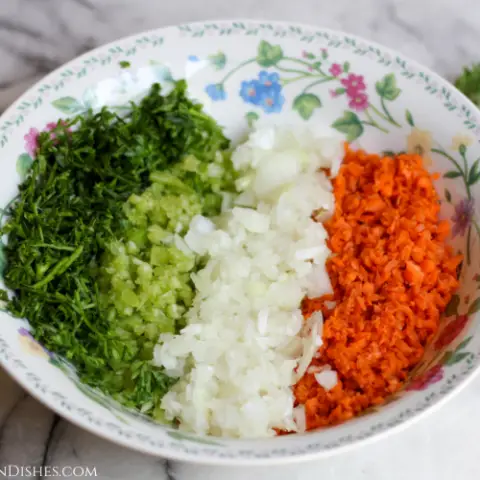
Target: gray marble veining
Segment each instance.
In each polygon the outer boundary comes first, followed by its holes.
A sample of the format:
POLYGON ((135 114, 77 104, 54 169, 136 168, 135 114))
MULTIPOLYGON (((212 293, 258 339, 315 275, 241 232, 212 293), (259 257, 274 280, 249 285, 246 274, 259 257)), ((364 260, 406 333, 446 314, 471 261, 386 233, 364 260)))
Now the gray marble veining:
MULTIPOLYGON (((447 78, 453 78, 463 65, 479 60, 480 10, 477 0, 301 0, 243 0, 239 3, 228 0, 156 0, 0 0, 0 111, 6 107, 32 83, 66 61, 100 44, 147 29, 173 24, 222 18, 262 18, 314 24, 346 31, 383 43, 432 68, 447 78)), ((214 480, 219 479, 280 480, 313 479, 334 480, 346 478, 377 480, 451 479, 474 480, 477 470, 476 433, 480 427, 480 415, 477 407, 480 396, 480 379, 441 410, 402 433, 331 459, 280 468, 218 468, 175 463, 133 452, 97 437, 61 419, 24 392, 16 383, 0 370, 0 467, 7 465, 81 466, 96 467, 97 479, 141 479, 214 480), (401 455, 408 460, 399 465, 395 458, 401 455)))
POLYGON ((285 20, 315 24, 339 29, 364 36, 396 49, 428 65, 447 77, 455 74, 464 64, 474 60, 477 54, 478 28, 480 24, 480 13, 477 0, 398 0, 394 1, 364 0, 353 2, 346 0, 261 0, 244 0, 240 2, 217 0, 202 1, 194 0, 178 0, 174 2, 141 0, 2 0, 0 7, 0 56, 2 63, 0 74, 0 87, 4 88, 26 78, 47 73, 64 62, 100 44, 144 30, 172 24, 220 18, 242 17, 285 20))

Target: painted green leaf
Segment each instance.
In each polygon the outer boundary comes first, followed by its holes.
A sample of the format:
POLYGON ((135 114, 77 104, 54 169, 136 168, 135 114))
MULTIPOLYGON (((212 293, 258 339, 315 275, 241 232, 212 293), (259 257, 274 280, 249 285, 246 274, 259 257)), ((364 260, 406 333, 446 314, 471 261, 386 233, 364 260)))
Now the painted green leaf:
POLYGON ((414 123, 413 117, 410 111, 407 108, 405 115, 407 123, 411 126, 414 127, 415 124, 414 123))
POLYGON ((480 297, 477 297, 470 305, 468 311, 468 315, 474 314, 475 313, 480 310, 480 297))
POLYGON ((346 89, 342 87, 343 88, 337 88, 334 92, 336 96, 338 96, 344 94, 346 91, 346 89))
POLYGON ((119 64, 120 67, 124 69, 127 68, 129 68, 131 66, 130 62, 126 61, 120 61, 119 64))
POLYGON ((227 60, 226 56, 223 52, 219 51, 217 54, 211 55, 208 57, 211 64, 216 70, 220 70, 224 68, 226 64, 226 60, 227 60))
POLYGON ((406 153, 405 151, 398 151, 388 150, 384 150, 381 152, 384 157, 394 157, 400 155, 402 155, 406 153))
POLYGON ((277 64, 283 57, 283 52, 280 46, 276 45, 273 45, 266 41, 262 40, 259 45, 257 55, 257 62, 260 66, 267 67, 273 66, 277 64))
POLYGON ((364 128, 360 120, 356 114, 349 111, 345 111, 343 116, 337 119, 331 126, 338 131, 346 135, 346 139, 349 143, 353 141, 362 135, 364 128))
POLYGON ((479 168, 480 162, 480 158, 478 158, 474 163, 470 169, 468 177, 468 184, 470 185, 474 185, 480 178, 480 173, 479 168))
POLYGON ((452 199, 450 191, 447 189, 445 189, 444 195, 446 200, 447 200, 448 203, 451 203, 451 199, 452 199))
POLYGON ((246 113, 245 117, 247 121, 249 127, 252 128, 255 122, 259 119, 259 115, 255 112, 251 111, 246 113))
MULTIPOLYGON (((54 366, 58 368, 62 371, 64 371, 63 365, 62 363, 56 356, 52 355, 49 360, 49 363, 54 366)), ((66 373, 65 371, 64 373, 66 373)))
POLYGON ((198 437, 191 435, 178 431, 167 430, 167 435, 176 440, 183 441, 185 440, 197 443, 216 446, 223 446, 223 444, 210 439, 205 437, 198 437))
POLYGON ((87 109, 91 108, 96 104, 97 100, 97 96, 96 92, 94 88, 87 88, 84 92, 82 96, 82 101, 85 108, 87 109))
POLYGON ((458 307, 460 303, 460 299, 459 295, 455 294, 456 295, 453 295, 445 310, 445 315, 448 316, 457 315, 458 313, 458 307))
POLYGON ((460 172, 456 171, 449 171, 444 174, 444 178, 454 179, 459 177, 463 175, 460 172))
POLYGON ((73 97, 68 96, 66 97, 62 97, 53 101, 52 105, 63 113, 72 115, 84 111, 84 106, 73 97))
POLYGON ((160 64, 153 64, 152 67, 156 80, 161 83, 162 82, 174 82, 170 69, 164 65, 160 64))
POLYGON ((346 73, 348 73, 350 69, 350 64, 349 62, 345 62, 343 65, 343 71, 346 73))
POLYGON ((448 362, 453 355, 453 352, 451 351, 447 351, 442 357, 439 362, 441 365, 445 365, 449 363, 448 362))
POLYGON ((398 97, 401 92, 401 90, 397 87, 396 83, 395 74, 391 73, 384 76, 380 81, 376 82, 376 90, 379 96, 385 99, 390 101, 394 101, 398 97))
POLYGON ((33 162, 33 159, 26 153, 22 153, 18 158, 16 164, 16 168, 17 172, 23 180, 26 176, 33 162))
POLYGON ((462 353, 457 353, 453 354, 446 360, 445 365, 449 365, 450 366, 460 362, 470 355, 470 353, 468 352, 460 352, 462 353))
POLYGON ((128 423, 125 418, 118 414, 115 407, 111 405, 109 400, 101 393, 92 388, 87 386, 77 379, 72 379, 78 389, 85 395, 95 402, 99 404, 105 408, 114 416, 120 421, 125 424, 129 424, 128 423))
POLYGON ((321 55, 324 60, 328 58, 328 54, 327 50, 323 49, 322 51, 322 55, 321 55))
POLYGON ((309 52, 305 52, 304 54, 305 58, 309 59, 311 60, 315 58, 315 55, 313 53, 309 52))
POLYGON ((395 152, 391 150, 385 150, 381 152, 384 157, 393 157, 395 156, 395 152))
POLYGON ((456 352, 460 352, 459 351, 464 349, 470 342, 472 340, 473 336, 469 336, 460 343, 456 349, 456 352))
POLYGON ((293 104, 293 109, 297 111, 304 120, 308 120, 312 115, 315 109, 321 107, 321 101, 317 95, 310 93, 302 93, 295 98, 293 104))

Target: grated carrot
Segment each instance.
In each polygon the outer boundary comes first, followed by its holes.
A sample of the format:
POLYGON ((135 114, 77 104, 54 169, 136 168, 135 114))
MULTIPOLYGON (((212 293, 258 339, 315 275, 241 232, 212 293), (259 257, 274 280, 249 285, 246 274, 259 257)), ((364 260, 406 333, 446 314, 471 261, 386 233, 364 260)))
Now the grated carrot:
POLYGON ((307 430, 345 421, 371 406, 381 404, 387 397, 401 388, 411 370, 422 358, 426 345, 438 329, 440 316, 458 285, 457 268, 463 257, 453 255, 452 248, 444 244, 449 232, 449 222, 438 220, 439 200, 432 182, 433 177, 424 169, 421 156, 404 154, 393 157, 382 157, 346 147, 344 161, 338 175, 333 181, 336 206, 332 218, 325 223, 329 236, 328 244, 333 254, 326 263, 334 292, 333 296, 304 300, 302 308, 306 319, 315 311, 320 310, 325 314, 323 341, 319 358, 313 360, 312 365, 328 364, 337 371, 339 381, 333 389, 326 391, 317 382, 313 374, 307 373, 294 387, 296 403, 305 405, 307 430), (334 308, 326 308, 332 300, 336 302, 334 308))

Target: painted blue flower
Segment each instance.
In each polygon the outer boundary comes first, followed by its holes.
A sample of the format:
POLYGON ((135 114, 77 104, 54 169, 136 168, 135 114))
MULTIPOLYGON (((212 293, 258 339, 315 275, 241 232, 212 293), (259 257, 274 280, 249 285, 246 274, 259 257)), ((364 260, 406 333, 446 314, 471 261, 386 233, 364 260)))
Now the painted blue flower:
POLYGON ((190 55, 189 57, 188 55, 188 60, 192 62, 198 62, 200 60, 198 56, 194 55, 190 55))
POLYGON ((260 71, 257 79, 242 82, 240 91, 240 95, 246 103, 249 103, 261 107, 265 113, 275 113, 280 112, 285 101, 285 99, 282 93, 282 85, 279 83, 280 79, 278 73, 269 73, 266 71, 260 71))
POLYGON ((260 71, 259 74, 259 81, 264 87, 268 88, 276 86, 280 87, 280 86, 279 82, 280 78, 277 72, 272 73, 268 73, 267 71, 260 71))
POLYGON ((259 105, 262 107, 265 113, 277 113, 281 111, 285 100, 281 90, 281 86, 277 83, 276 87, 269 88, 264 90, 262 94, 261 100, 259 105))
POLYGON ((241 84, 240 95, 246 103, 250 103, 254 105, 259 105, 261 98, 262 90, 263 90, 262 86, 258 80, 251 80, 249 81, 243 81, 241 84))
POLYGON ((223 84, 209 84, 205 89, 206 92, 212 100, 217 101, 221 101, 225 100, 227 95, 224 89, 224 88, 223 84))

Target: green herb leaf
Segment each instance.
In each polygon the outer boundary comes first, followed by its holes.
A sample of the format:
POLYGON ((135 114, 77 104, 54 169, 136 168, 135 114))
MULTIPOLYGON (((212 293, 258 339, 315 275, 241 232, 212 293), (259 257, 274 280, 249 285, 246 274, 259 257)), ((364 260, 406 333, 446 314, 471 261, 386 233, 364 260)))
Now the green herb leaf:
POLYGON ((4 250, 5 247, 3 243, 0 242, 0 277, 3 277, 4 272, 6 263, 6 260, 4 250))
MULTIPOLYGON (((123 308, 122 314, 130 318, 128 325, 114 309, 107 309, 103 300, 105 281, 99 271, 106 260, 107 248, 128 234, 128 241, 141 241, 143 232, 133 229, 125 203, 133 196, 140 197, 153 179, 155 192, 173 191, 180 186, 171 179, 176 175, 180 185, 198 196, 201 212, 212 216, 220 211, 223 187, 234 184, 233 172, 227 169, 229 154, 218 155, 230 145, 216 121, 204 113, 199 105, 188 98, 185 83, 181 80, 167 96, 162 96, 160 85, 156 84, 142 101, 121 117, 105 108, 97 113, 89 111, 64 123, 60 122, 53 132, 39 134, 36 158, 19 190, 18 197, 7 210, 8 218, 0 234, 8 236, 8 242, 2 252, 5 256, 4 284, 16 294, 6 306, 14 316, 28 319, 34 336, 45 348, 65 358, 75 366, 82 381, 113 397, 116 401, 158 418, 162 397, 175 381, 150 362, 158 331, 163 328, 161 311, 148 321, 123 308), (208 173, 213 162, 223 173, 218 179, 211 178, 208 173), (157 321, 153 329, 149 322, 157 321)), ((84 109, 73 97, 64 97, 54 102, 55 107, 68 114, 84 109)), ((178 310, 173 307, 168 310, 175 330, 181 328, 183 320, 178 310)), ((28 160, 24 157, 20 164, 22 171, 26 170, 28 160)), ((126 302, 135 298, 123 291, 126 302)), ((161 232, 152 233, 154 242, 161 232)), ((161 221, 164 217, 161 211, 156 213, 161 221)), ((187 289, 181 293, 188 299, 187 289)), ((143 221, 141 215, 134 221, 143 221)))
POLYGON ((480 64, 475 64, 468 68, 469 67, 464 68, 463 73, 455 80, 455 84, 456 88, 460 90, 464 94, 475 104, 480 107, 480 64))
POLYGON ((343 116, 337 119, 331 126, 338 131, 346 135, 346 139, 349 143, 353 141, 362 135, 364 128, 360 120, 356 114, 349 111, 345 111, 343 116))
POLYGON ((312 115, 315 109, 321 107, 321 101, 319 97, 311 93, 302 93, 295 98, 293 104, 293 109, 297 111, 304 120, 308 120, 312 115))
POLYGON ((119 62, 119 66, 123 69, 129 68, 131 66, 130 62, 124 60, 119 62))

